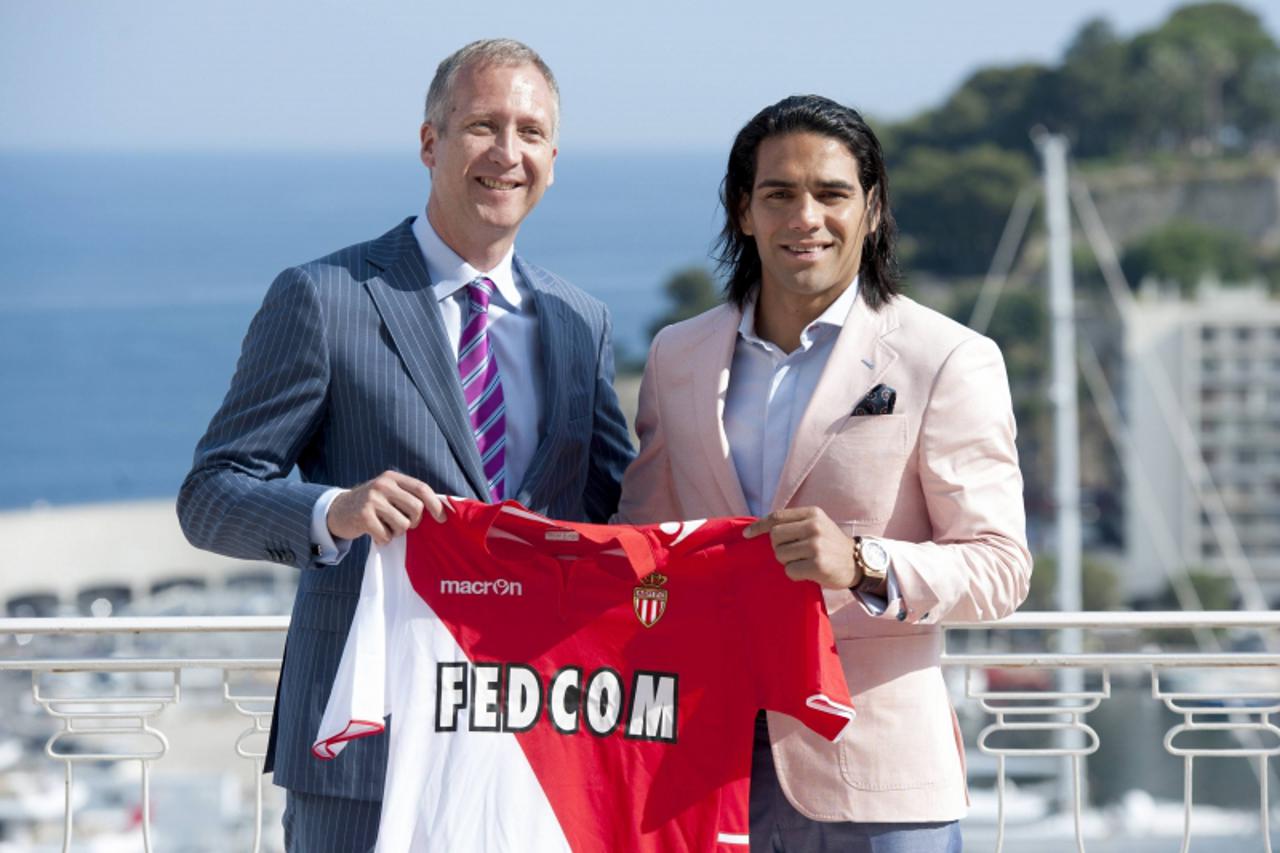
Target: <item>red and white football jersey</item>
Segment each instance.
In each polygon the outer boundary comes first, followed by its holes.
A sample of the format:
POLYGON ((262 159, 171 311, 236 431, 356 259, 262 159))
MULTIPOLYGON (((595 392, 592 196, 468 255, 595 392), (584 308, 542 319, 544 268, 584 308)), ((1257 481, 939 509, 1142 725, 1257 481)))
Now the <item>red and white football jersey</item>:
POLYGON ((743 538, 749 519, 723 519, 638 527, 571 524, 547 519, 510 502, 496 506, 452 499, 446 524, 426 518, 416 529, 371 553, 356 614, 313 752, 319 758, 334 758, 347 740, 382 731, 386 714, 393 722, 377 851, 746 851, 751 744, 757 708, 787 713, 834 741, 855 716, 818 585, 790 581, 773 556, 768 537, 743 538))

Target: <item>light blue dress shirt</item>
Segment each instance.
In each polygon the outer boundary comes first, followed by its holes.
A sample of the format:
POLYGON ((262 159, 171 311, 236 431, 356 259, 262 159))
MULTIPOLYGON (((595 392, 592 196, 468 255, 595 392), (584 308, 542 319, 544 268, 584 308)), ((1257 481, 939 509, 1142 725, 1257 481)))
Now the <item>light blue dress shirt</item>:
MULTIPOLYGON (((751 514, 757 516, 768 515, 796 429, 813 395, 838 337, 857 299, 858 278, 820 315, 801 332, 800 346, 790 354, 755 333, 755 301, 745 306, 733 355, 723 420, 731 456, 751 514)), ((882 614, 887 608, 887 601, 901 596, 892 567, 887 576, 887 597, 860 591, 856 593, 873 613, 882 614)), ((889 543, 879 540, 891 554, 889 543)))
POLYGON ((799 347, 790 354, 755 333, 755 301, 746 306, 740 324, 732 362, 724 412, 724 425, 733 462, 751 514, 758 516, 768 514, 796 428, 813 394, 840 332, 856 300, 858 284, 857 278, 825 311, 801 332, 799 347))
MULTIPOLYGON (((493 281, 497 290, 490 302, 487 332, 502 377, 506 422, 505 466, 508 497, 513 497, 531 463, 543 425, 544 378, 537 318, 532 298, 513 266, 514 247, 489 271, 479 271, 457 255, 435 232, 424 213, 416 218, 412 226, 432 282, 432 291, 439 304, 443 321, 455 358, 467 312, 465 286, 482 274, 493 281)), ((312 513, 311 537, 318 550, 317 563, 335 564, 345 556, 350 544, 347 540, 334 540, 328 532, 327 515, 331 503, 345 489, 331 488, 318 498, 312 513)))

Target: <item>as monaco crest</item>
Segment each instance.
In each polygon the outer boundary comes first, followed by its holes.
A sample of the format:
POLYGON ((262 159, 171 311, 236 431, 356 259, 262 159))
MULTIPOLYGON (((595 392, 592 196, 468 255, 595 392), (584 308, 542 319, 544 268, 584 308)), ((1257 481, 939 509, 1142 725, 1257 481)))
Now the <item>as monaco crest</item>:
POLYGON ((667 577, 655 571, 651 573, 641 580, 640 585, 634 588, 633 597, 633 605, 636 615, 641 623, 647 628, 651 627, 658 622, 665 612, 669 594, 667 590, 661 587, 668 581, 667 577))

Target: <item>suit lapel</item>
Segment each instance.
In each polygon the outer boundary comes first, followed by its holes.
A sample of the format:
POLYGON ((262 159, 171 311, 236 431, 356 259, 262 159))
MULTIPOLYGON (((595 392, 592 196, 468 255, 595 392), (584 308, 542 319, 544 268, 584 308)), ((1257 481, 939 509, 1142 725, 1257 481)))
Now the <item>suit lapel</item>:
POLYGON ((365 285, 379 312, 406 370, 440 428, 461 469, 477 494, 487 496, 487 485, 477 447, 467 418, 456 363, 420 249, 407 221, 370 249, 370 261, 382 270, 382 275, 368 279, 365 285))
MULTIPOLYGON (((581 349, 565 338, 572 334, 574 326, 566 316, 568 309, 563 300, 555 297, 550 285, 538 271, 517 256, 513 260, 516 271, 528 286, 534 303, 538 325, 539 346, 544 378, 543 427, 533 458, 514 497, 524 506, 544 506, 537 497, 551 472, 551 461, 559 458, 558 445, 566 437, 568 409, 564 402, 564 392, 575 384, 582 384, 588 377, 572 375, 573 357, 581 349)), ((594 381, 594 373, 588 380, 594 381)))
POLYGON ((788 455, 784 463, 770 509, 774 511, 787 506, 830 442, 842 429, 855 406, 877 383, 897 357, 897 352, 884 342, 883 336, 897 327, 896 310, 892 302, 872 313, 859 294, 845 324, 839 334, 813 394, 796 429, 788 455))
POLYGON ((715 325, 709 334, 702 338, 687 358, 694 373, 693 399, 691 407, 694 432, 700 437, 709 468, 728 509, 727 515, 746 516, 751 514, 733 463, 723 420, 731 366, 741 315, 739 311, 726 307, 721 309, 715 325))

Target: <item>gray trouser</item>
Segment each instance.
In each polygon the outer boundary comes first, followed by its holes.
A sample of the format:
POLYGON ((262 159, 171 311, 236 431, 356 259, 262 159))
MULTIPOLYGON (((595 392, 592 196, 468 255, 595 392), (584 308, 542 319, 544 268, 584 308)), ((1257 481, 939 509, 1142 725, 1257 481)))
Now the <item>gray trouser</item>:
POLYGON ((895 853, 961 853, 963 845, 958 821, 932 823, 871 823, 815 821, 798 812, 783 794, 775 772, 765 716, 761 713, 757 721, 753 754, 750 803, 750 853, 895 853))

